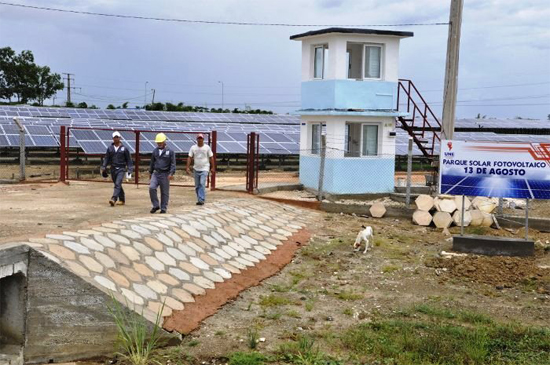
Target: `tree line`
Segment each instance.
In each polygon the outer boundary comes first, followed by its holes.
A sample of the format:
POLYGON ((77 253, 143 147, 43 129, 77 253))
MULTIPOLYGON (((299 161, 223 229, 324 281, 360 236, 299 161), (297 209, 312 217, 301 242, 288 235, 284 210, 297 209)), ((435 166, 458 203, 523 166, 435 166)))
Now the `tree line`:
POLYGON ((6 99, 11 103, 14 99, 18 103, 25 103, 34 102, 39 105, 43 105, 44 101, 54 95, 58 91, 63 89, 64 85, 60 75, 52 72, 48 66, 41 66, 36 64, 32 52, 27 50, 22 51, 18 54, 10 47, 0 48, 0 99, 6 99))

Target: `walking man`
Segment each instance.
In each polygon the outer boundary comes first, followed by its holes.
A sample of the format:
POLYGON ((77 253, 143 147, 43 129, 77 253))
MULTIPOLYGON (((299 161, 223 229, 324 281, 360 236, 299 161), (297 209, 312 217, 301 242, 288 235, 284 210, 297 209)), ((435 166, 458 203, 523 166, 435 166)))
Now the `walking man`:
POLYGON ((215 167, 215 162, 213 158, 213 153, 210 147, 204 143, 204 138, 203 134, 197 134, 197 144, 193 145, 190 149, 187 161, 187 165, 186 170, 187 174, 191 174, 190 168, 193 163, 195 185, 195 189, 197 197, 197 201, 196 205, 203 205, 205 202, 205 193, 206 182, 209 172, 213 174, 215 167))
POLYGON ((166 213, 169 200, 169 196, 170 180, 172 180, 176 169, 176 157, 174 151, 173 151, 167 147, 166 142, 167 136, 163 133, 158 133, 155 139, 158 147, 153 150, 149 169, 150 177, 150 183, 149 190, 152 207, 149 213, 154 213, 160 209, 160 213, 166 213), (161 197, 160 206, 158 201, 157 188, 160 186, 161 197))
POLYGON ((111 165, 111 175, 114 185, 114 189, 112 197, 109 201, 110 206, 114 206, 115 204, 124 205, 125 203, 125 193, 122 186, 122 182, 125 174, 129 177, 133 171, 133 164, 129 150, 121 143, 121 134, 116 131, 112 134, 113 142, 107 149, 101 168, 101 172, 104 177, 107 177, 106 170, 107 166, 111 165))

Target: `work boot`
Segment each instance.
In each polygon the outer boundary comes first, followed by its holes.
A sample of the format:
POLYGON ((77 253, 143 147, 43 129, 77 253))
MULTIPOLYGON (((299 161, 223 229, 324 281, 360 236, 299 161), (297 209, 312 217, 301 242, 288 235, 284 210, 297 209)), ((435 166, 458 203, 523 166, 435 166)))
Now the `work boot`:
POLYGON ((125 201, 120 200, 120 201, 117 202, 117 205, 125 205, 125 201))
POLYGON ((151 214, 153 214, 157 212, 160 208, 158 207, 153 207, 150 211, 151 214))
POLYGON ((116 202, 115 201, 111 199, 109 202, 109 203, 112 207, 115 206, 116 202))

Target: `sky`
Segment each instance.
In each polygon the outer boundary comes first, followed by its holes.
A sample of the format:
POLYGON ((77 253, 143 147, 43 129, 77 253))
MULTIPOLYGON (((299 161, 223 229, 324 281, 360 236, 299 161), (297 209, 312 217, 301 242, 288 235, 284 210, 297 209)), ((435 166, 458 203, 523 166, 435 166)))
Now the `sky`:
MULTIPOLYGON (((73 101, 82 101, 102 107, 108 104, 120 105, 127 100, 131 108, 151 101, 155 90, 155 101, 214 107, 223 107, 244 109, 246 105, 279 113, 291 113, 300 107, 301 59, 301 42, 288 40, 291 35, 325 27, 321 26, 290 27, 222 25, 127 19, 55 12, 0 5, 0 47, 12 47, 15 51, 32 50, 37 64, 50 66, 53 72, 74 74, 73 101)), ((464 0, 459 73, 457 118, 487 117, 548 119, 550 112, 550 0, 464 0)), ((71 10, 140 16, 230 22, 361 25, 449 22, 450 0, 171 0, 13 0, 14 3, 71 10)), ((401 26, 368 28, 413 31, 414 37, 401 40, 399 77, 412 79, 437 116, 441 111, 448 29, 446 25, 433 26, 401 26)), ((57 93, 55 104, 63 104, 66 99, 66 91, 57 93)))

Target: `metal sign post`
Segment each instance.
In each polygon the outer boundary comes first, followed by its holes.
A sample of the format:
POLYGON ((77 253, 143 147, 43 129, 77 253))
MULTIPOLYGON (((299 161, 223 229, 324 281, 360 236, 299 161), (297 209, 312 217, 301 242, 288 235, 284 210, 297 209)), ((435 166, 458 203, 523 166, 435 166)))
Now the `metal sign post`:
POLYGON ((528 224, 529 206, 529 199, 526 199, 526 206, 525 213, 526 211, 525 218, 525 239, 527 242, 528 238, 528 224))
POLYGON ((464 224, 465 202, 465 195, 462 195, 462 199, 461 216, 461 228, 460 235, 463 236, 464 234, 464 224))

